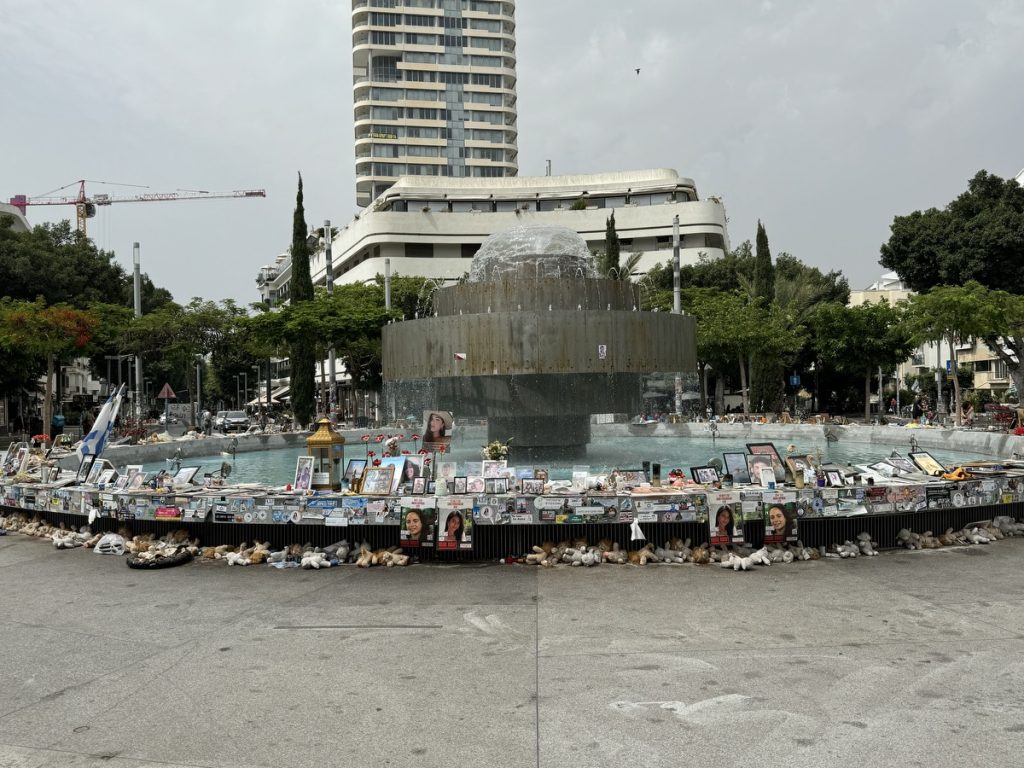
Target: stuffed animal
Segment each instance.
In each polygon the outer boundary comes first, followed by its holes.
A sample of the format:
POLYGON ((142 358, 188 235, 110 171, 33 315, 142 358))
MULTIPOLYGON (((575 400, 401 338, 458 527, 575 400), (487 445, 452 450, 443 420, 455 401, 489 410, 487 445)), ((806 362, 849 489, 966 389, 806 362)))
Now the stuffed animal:
POLYGON ((704 545, 699 545, 692 550, 691 557, 692 562, 699 565, 708 564, 710 561, 710 553, 704 545))
POLYGON ((912 550, 921 549, 921 540, 919 535, 905 528, 900 530, 897 536, 897 542, 906 548, 912 550))
POLYGON ((314 551, 308 551, 303 556, 300 562, 300 567, 304 569, 317 569, 330 567, 330 562, 324 552, 314 551))
POLYGON ((603 552, 603 557, 606 562, 616 564, 624 564, 628 558, 628 553, 620 547, 617 541, 612 546, 610 550, 603 552))
POLYGON ((649 561, 653 561, 655 557, 652 544, 648 543, 639 550, 630 551, 627 558, 629 563, 635 565, 646 565, 649 561))
POLYGON ((684 563, 686 562, 685 558, 680 556, 677 551, 669 549, 666 547, 659 547, 654 550, 657 559, 664 563, 684 563))
POLYGON ((247 566, 251 564, 251 560, 247 557, 244 552, 230 552, 225 555, 224 559, 226 560, 228 566, 247 566))
POLYGON ((369 568, 373 563, 373 552, 365 542, 360 545, 356 562, 356 567, 369 568))
POLYGON ((858 547, 862 555, 869 556, 876 556, 879 554, 869 532, 861 532, 857 537, 857 541, 858 547))

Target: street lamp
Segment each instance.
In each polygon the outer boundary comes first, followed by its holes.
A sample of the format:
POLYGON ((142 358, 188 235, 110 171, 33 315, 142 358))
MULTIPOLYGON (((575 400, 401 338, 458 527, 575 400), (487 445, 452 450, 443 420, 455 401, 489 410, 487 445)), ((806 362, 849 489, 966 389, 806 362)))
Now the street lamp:
POLYGON ((247 406, 248 398, 247 371, 241 374, 243 378, 243 395, 241 404, 241 408, 245 410, 247 406))

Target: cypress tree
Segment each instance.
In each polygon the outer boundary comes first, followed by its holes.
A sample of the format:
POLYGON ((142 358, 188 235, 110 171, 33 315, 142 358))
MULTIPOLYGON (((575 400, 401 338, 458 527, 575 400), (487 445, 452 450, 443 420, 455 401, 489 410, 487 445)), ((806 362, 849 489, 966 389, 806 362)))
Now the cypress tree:
POLYGON ((753 282, 754 297, 764 299, 767 305, 774 299, 774 270, 766 231, 762 223, 758 221, 753 282))
POLYGON ((606 220, 606 245, 603 259, 599 263, 599 268, 600 276, 605 277, 610 277, 613 270, 618 271, 620 263, 620 244, 615 224, 614 210, 606 220))
MULTIPOLYGON (((291 375, 290 382, 292 411, 296 423, 303 426, 311 423, 314 413, 315 381, 315 339, 297 339, 291 344, 290 353, 291 375)), ((291 251, 290 301, 294 303, 312 300, 314 293, 310 270, 310 253, 307 241, 307 228, 304 215, 302 177, 299 173, 297 197, 293 220, 293 233, 291 251)))
MULTIPOLYGON (((783 390, 782 379, 782 368, 778 361, 761 353, 754 353, 751 360, 750 404, 757 411, 774 412, 782 407, 783 390)), ((764 307, 769 307, 774 300, 775 284, 774 270, 766 231, 762 223, 758 221, 752 291, 752 301, 761 300, 764 307)))

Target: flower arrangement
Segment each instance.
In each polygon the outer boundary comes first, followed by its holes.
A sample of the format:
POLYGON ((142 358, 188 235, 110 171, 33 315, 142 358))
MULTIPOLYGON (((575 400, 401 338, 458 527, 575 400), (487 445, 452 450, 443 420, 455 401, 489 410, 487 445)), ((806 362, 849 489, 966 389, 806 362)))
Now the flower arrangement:
POLYGON ((483 458, 490 460, 500 460, 507 459, 509 454, 509 447, 510 439, 504 442, 497 440, 493 441, 482 447, 481 453, 483 458))

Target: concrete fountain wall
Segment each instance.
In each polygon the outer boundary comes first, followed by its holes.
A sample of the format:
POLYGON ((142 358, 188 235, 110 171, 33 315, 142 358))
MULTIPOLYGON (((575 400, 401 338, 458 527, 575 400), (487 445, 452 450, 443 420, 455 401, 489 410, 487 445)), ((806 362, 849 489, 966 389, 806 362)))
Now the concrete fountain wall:
POLYGON ((584 456, 591 434, 590 414, 640 411, 644 375, 662 372, 692 372, 695 368, 695 320, 690 316, 640 311, 640 287, 628 281, 596 276, 594 260, 580 235, 562 227, 521 227, 489 237, 474 258, 467 283, 436 290, 433 299, 435 317, 408 320, 385 327, 383 335, 383 371, 388 405, 397 416, 429 409, 452 410, 458 418, 487 418, 489 440, 510 440, 514 460, 566 459, 584 456))

